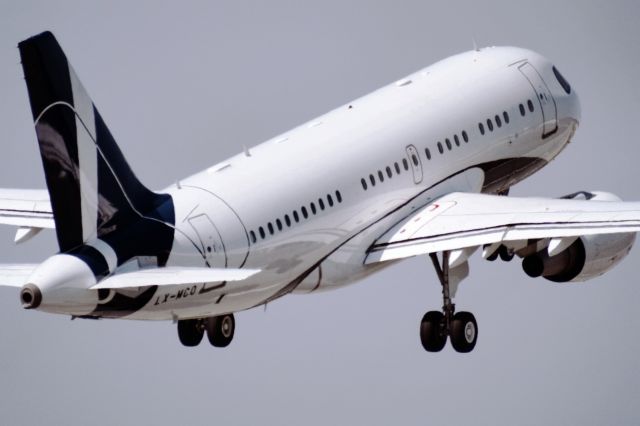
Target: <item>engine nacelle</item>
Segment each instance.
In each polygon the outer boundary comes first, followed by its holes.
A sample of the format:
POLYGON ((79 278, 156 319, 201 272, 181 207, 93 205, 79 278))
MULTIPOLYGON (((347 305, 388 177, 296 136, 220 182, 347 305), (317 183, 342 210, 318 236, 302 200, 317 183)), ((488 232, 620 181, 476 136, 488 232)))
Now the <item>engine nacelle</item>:
MULTIPOLYGON (((610 270, 628 255, 636 239, 636 233, 620 233, 614 234, 590 235, 579 237, 570 246, 560 253, 554 256, 549 256, 546 248, 534 254, 525 257, 522 264, 523 269, 530 277, 537 277, 541 276, 553 282, 568 282, 585 281, 599 276, 610 270)), ((619 201, 618 197, 611 193, 597 192, 580 192, 562 198, 579 198, 597 201, 619 201)))

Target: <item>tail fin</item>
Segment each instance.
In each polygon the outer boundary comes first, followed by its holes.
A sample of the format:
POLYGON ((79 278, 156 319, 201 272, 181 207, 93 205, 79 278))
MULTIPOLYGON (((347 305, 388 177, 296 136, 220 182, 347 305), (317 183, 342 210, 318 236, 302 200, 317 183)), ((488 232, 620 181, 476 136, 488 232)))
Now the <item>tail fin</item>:
POLYGON ((45 32, 18 43, 48 189, 55 221, 58 241, 61 251, 68 251, 96 238, 104 237, 117 229, 130 224, 156 209, 170 197, 165 194, 156 194, 145 187, 134 175, 104 122, 78 78, 53 34, 45 32))

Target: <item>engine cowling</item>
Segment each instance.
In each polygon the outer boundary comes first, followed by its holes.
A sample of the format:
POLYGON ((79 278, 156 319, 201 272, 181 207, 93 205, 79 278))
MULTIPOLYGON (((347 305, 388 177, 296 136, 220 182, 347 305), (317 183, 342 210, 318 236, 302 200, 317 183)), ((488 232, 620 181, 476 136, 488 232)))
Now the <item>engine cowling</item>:
MULTIPOLYGON (((585 281, 599 276, 610 270, 628 255, 636 239, 636 233, 619 233, 582 236, 578 238, 567 248, 555 256, 549 256, 546 248, 524 258, 522 265, 524 271, 531 277, 537 277, 541 276, 553 282, 570 282, 585 281)), ((580 192, 562 198, 579 198, 597 201, 620 201, 618 197, 611 193, 597 192, 580 192)))

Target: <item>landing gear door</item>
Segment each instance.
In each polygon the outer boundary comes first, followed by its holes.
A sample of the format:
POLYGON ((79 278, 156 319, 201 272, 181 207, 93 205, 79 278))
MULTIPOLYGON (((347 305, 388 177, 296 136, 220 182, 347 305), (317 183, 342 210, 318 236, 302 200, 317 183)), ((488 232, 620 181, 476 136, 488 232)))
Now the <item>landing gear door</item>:
POLYGON ((537 101, 541 108, 543 119, 543 132, 542 137, 543 139, 551 135, 556 132, 558 128, 557 121, 557 110, 555 101, 548 87, 536 69, 530 64, 530 63, 526 62, 518 67, 520 71, 530 83, 535 93, 537 101))
POLYGON ((415 184, 420 184, 423 178, 423 173, 421 161, 420 157, 416 148, 414 145, 408 145, 406 148, 407 157, 413 173, 413 179, 415 184))
POLYGON ((216 227, 207 214, 201 213, 187 217, 187 219, 190 225, 199 239, 195 242, 198 248, 209 267, 216 268, 223 268, 227 266, 227 262, 226 255, 221 236, 216 227))

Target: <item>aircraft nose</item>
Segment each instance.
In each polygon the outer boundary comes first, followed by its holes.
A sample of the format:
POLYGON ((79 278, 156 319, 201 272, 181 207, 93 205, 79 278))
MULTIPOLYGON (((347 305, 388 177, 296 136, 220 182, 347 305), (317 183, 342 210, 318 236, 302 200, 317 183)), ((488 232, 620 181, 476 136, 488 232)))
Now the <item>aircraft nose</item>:
POLYGON ((568 105, 568 116, 575 119, 579 123, 581 119, 581 106, 579 97, 577 93, 574 89, 568 97, 567 101, 568 105))

